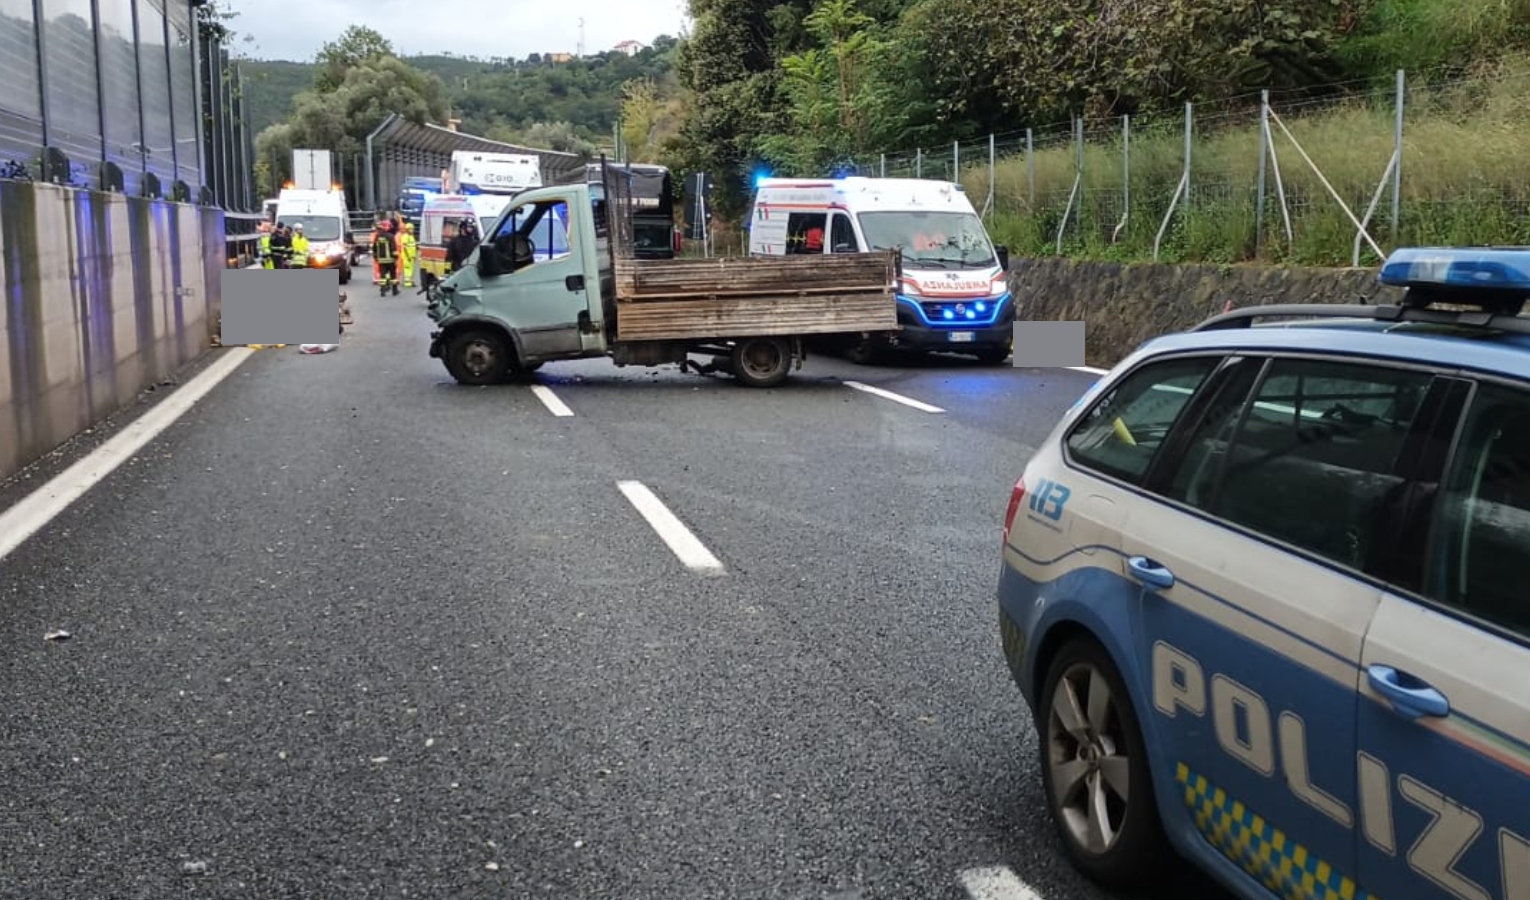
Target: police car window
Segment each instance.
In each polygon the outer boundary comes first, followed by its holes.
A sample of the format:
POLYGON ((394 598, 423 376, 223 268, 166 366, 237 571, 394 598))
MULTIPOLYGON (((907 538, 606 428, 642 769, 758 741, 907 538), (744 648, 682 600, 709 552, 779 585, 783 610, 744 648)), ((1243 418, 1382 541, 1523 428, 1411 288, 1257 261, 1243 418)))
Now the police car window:
POLYGON ((1384 548, 1382 531, 1401 501, 1405 480, 1398 472, 1398 461, 1414 419, 1433 379, 1429 373, 1360 364, 1307 360, 1275 360, 1248 404, 1220 404, 1205 418, 1189 444, 1171 490, 1180 498, 1221 518, 1359 570, 1371 571, 1384 548))
POLYGON ((1472 404, 1444 486, 1430 567, 1433 598, 1530 637, 1530 596, 1523 581, 1530 570, 1530 394, 1494 385, 1482 385, 1472 404))
POLYGON ((1100 398, 1068 436, 1066 443, 1071 458, 1078 464, 1136 483, 1141 481, 1158 450, 1196 390, 1221 361, 1219 357, 1198 357, 1150 364, 1132 374, 1100 398))

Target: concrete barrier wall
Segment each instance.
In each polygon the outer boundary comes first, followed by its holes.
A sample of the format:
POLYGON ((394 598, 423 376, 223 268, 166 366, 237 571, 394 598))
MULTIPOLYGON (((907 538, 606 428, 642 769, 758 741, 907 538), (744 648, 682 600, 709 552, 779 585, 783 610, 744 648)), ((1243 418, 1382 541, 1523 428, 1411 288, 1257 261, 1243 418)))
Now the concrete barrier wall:
POLYGON ((1276 303, 1356 303, 1362 296, 1374 303, 1397 302, 1400 292, 1377 283, 1377 269, 1308 269, 1259 266, 1176 266, 1145 263, 1123 264, 1048 258, 1014 260, 1011 265, 1011 283, 1016 295, 1019 321, 1085 321, 1087 365, 1107 368, 1114 365, 1148 339, 1169 332, 1184 330, 1219 312, 1229 303, 1235 308, 1276 303))
POLYGON ((4 284, 4 303, 0 307, 0 478, 7 477, 134 400, 142 390, 161 381, 208 348, 216 331, 221 273, 226 264, 222 210, 39 184, 0 180, 0 284, 4 284))

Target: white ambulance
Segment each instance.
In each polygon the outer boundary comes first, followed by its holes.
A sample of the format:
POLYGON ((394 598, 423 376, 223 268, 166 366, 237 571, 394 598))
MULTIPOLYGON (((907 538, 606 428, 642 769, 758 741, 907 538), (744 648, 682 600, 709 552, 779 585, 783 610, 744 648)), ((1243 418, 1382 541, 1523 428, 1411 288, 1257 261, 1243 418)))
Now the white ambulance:
POLYGON ((959 184, 937 180, 852 177, 837 179, 762 178, 758 181, 748 224, 750 255, 761 256, 809 253, 870 252, 901 248, 903 272, 898 297, 898 332, 857 335, 847 343, 850 357, 868 363, 883 348, 955 352, 975 356, 986 364, 1002 364, 1009 356, 1013 338, 1014 305, 1007 281, 1008 251, 993 244, 978 214, 959 184))

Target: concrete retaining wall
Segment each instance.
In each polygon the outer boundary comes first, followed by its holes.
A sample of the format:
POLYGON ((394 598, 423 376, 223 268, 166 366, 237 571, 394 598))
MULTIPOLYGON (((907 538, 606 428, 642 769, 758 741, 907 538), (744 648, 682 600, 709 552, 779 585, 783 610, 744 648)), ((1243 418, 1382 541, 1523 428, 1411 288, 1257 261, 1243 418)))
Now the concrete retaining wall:
POLYGON ((1164 333, 1186 329, 1219 312, 1230 302, 1234 308, 1275 303, 1312 303, 1357 302, 1362 296, 1374 303, 1397 302, 1401 293, 1377 283, 1377 269, 1309 269, 1245 266, 1175 266, 1146 263, 1121 264, 1050 258, 1014 260, 1011 265, 1011 283, 1017 299, 1019 321, 1086 321, 1086 364, 1108 369, 1148 339, 1164 333))
POLYGON ((4 304, 0 306, 0 479, 7 477, 134 400, 144 388, 159 382, 208 348, 215 333, 225 251, 222 210, 39 184, 0 180, 0 284, 4 284, 4 304))

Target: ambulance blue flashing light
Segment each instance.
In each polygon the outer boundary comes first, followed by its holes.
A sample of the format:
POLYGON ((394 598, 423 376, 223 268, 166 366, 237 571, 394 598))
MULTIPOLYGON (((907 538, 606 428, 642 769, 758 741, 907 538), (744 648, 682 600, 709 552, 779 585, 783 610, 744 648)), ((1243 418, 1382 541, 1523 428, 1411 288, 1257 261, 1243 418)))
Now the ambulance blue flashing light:
POLYGON ((1396 250, 1383 264, 1378 279, 1382 284, 1399 287, 1442 287, 1499 291, 1530 291, 1530 248, 1404 248, 1396 250))

